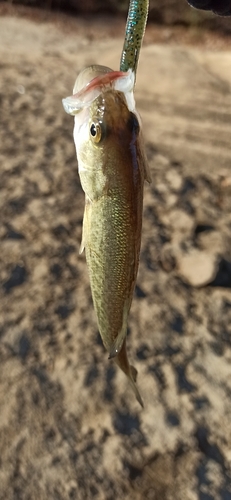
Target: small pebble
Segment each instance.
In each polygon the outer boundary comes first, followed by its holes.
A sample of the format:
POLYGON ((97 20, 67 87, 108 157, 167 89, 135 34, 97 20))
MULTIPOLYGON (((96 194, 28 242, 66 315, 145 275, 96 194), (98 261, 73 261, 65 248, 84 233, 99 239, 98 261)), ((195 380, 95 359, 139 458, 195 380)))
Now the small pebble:
POLYGON ((184 280, 191 285, 195 287, 200 287, 211 283, 214 279, 217 273, 218 269, 217 256, 210 253, 208 253, 194 249, 189 252, 178 257, 178 269, 179 273, 184 280))

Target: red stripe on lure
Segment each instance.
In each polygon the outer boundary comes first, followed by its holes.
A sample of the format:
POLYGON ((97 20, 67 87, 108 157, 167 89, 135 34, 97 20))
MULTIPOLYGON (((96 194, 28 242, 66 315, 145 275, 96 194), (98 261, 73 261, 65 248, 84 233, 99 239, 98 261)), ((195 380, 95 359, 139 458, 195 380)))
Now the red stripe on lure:
POLYGON ((113 71, 103 75, 94 77, 91 81, 86 84, 86 86, 72 96, 73 98, 77 99, 83 96, 88 92, 97 88, 101 88, 102 89, 108 85, 112 85, 117 79, 123 77, 125 77, 129 74, 127 72, 117 71, 113 71))

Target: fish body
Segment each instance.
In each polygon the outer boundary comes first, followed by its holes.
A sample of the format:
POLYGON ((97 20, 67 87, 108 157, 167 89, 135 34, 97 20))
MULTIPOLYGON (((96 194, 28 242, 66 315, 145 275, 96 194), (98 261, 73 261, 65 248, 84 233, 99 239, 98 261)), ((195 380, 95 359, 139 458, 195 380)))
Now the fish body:
POLYGON ((140 129, 140 121, 134 105, 132 73, 124 74, 99 66, 94 66, 84 70, 77 80, 74 89, 74 95, 76 104, 75 121, 74 134, 81 184, 85 193, 85 205, 81 251, 85 249, 94 306, 97 316, 99 330, 103 343, 109 354, 109 358, 113 358, 129 379, 139 403, 143 404, 135 382, 137 371, 129 365, 126 350, 126 340, 128 316, 132 300, 138 268, 141 237, 143 197, 143 186, 145 178, 149 181, 149 176, 140 129))

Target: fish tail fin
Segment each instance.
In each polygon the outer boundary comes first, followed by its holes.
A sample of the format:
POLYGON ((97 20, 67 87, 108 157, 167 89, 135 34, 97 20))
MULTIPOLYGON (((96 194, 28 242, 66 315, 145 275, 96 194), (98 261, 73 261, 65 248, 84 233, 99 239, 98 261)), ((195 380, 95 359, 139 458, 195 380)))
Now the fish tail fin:
POLYGON ((131 365, 129 365, 130 370, 130 374, 128 376, 129 381, 132 388, 135 394, 137 400, 141 406, 143 409, 144 407, 143 401, 140 394, 140 393, 136 384, 137 373, 138 373, 136 369, 131 365))
POLYGON ((126 347, 126 338, 125 338, 121 349, 119 354, 116 356, 115 360, 117 364, 126 375, 127 376, 129 381, 137 400, 141 406, 144 409, 144 405, 140 394, 136 384, 137 375, 137 371, 133 366, 129 364, 127 356, 126 347))
POLYGON ((137 379, 138 372, 136 368, 134 366, 130 365, 131 374, 134 381, 135 383, 137 379))

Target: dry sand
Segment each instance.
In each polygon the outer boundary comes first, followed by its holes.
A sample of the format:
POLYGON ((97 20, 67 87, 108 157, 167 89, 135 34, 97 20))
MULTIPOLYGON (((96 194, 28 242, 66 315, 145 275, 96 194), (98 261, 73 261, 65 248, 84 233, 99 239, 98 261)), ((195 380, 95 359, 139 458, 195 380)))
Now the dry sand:
POLYGON ((1 102, 0 155, 0 263, 0 363, 0 500, 124 499, 129 500, 231 500, 231 143, 231 52, 175 45, 146 43, 141 54, 136 91, 137 106, 143 119, 144 132, 153 182, 145 190, 143 233, 141 259, 136 291, 130 316, 128 341, 130 358, 139 371, 138 383, 145 403, 143 412, 138 406, 124 376, 108 359, 97 331, 84 255, 79 256, 84 198, 79 182, 72 132, 73 120, 62 110, 61 99, 70 93, 76 76, 83 66, 94 62, 118 68, 122 41, 86 22, 76 21, 76 31, 55 24, 3 16, 0 20, 0 93, 1 102))

